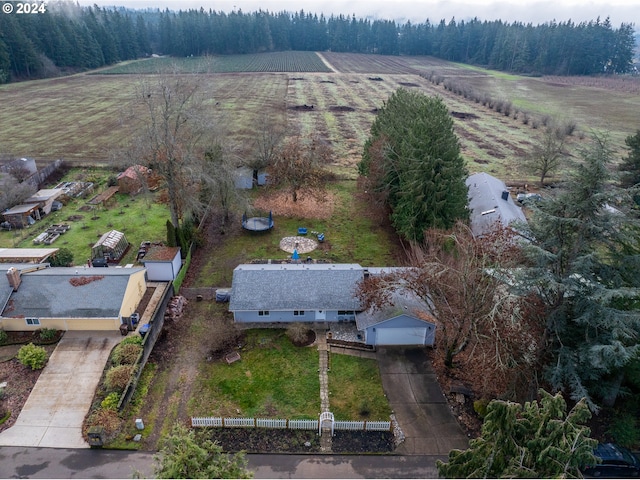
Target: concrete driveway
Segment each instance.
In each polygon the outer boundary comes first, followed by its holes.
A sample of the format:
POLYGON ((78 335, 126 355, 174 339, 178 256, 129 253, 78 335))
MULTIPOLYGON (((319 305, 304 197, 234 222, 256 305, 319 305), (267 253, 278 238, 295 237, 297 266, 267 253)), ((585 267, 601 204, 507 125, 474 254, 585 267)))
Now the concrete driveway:
POLYGON ((450 409, 437 381, 436 376, 423 348, 391 347, 378 347, 377 355, 383 387, 398 422, 405 436, 405 441, 396 449, 396 453, 406 455, 447 455, 451 449, 468 449, 468 439, 450 409))
POLYGON ((12 427, 0 433, 0 446, 48 447, 61 448, 90 448, 82 436, 82 426, 84 419, 90 408, 96 388, 99 382, 111 350, 123 337, 118 332, 95 331, 91 332, 68 331, 59 342, 39 378, 15 423, 12 427))

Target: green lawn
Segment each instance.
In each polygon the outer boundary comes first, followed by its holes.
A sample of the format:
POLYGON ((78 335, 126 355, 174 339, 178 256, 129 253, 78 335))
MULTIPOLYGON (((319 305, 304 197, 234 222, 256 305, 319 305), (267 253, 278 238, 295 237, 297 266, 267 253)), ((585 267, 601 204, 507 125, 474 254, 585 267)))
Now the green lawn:
MULTIPOLYGON (((0 247, 9 248, 67 248, 74 254, 74 264, 82 265, 90 258, 92 245, 106 232, 113 229, 123 232, 132 246, 119 264, 134 263, 140 243, 144 241, 161 242, 166 240, 166 223, 168 212, 166 205, 158 203, 156 194, 151 193, 134 197, 123 194, 116 194, 107 206, 93 206, 88 203, 92 196, 82 199, 74 199, 69 202, 59 211, 51 213, 30 227, 20 230, 0 231, 0 247), (53 224, 67 223, 71 228, 57 239, 52 245, 34 245, 32 240, 53 224)), ((107 179, 115 172, 97 168, 73 169, 65 176, 64 181, 92 181, 96 185, 94 195, 102 192, 107 186, 107 179)))
POLYGON ((320 410, 319 381, 318 371, 319 361, 317 349, 313 347, 295 347, 286 336, 283 330, 259 329, 247 331, 245 345, 240 351, 242 359, 230 365, 223 361, 204 363, 201 367, 193 392, 189 408, 191 416, 232 416, 280 418, 317 418, 320 410))
MULTIPOLYGON (((356 197, 356 181, 346 180, 327 185, 328 190, 336 195, 337 201, 332 217, 326 220, 291 217, 274 216, 274 227, 271 231, 258 233, 239 230, 228 234, 224 243, 216 250, 216 254, 209 256, 198 277, 196 286, 211 286, 222 287, 231 285, 233 269, 239 264, 249 262, 255 259, 286 259, 290 255, 279 249, 279 241, 286 236, 296 236, 298 227, 305 227, 310 231, 324 232, 328 249, 314 251, 309 254, 312 258, 339 263, 358 263, 364 266, 375 266, 396 265, 400 261, 394 258, 395 247, 393 235, 370 218, 361 214, 367 210, 363 200, 356 197)), ((239 217, 232 221, 239 222, 239 217)))
POLYGON ((330 408, 336 419, 341 420, 388 420, 391 410, 382 387, 377 360, 338 354, 331 354, 330 359, 329 385, 330 395, 330 408))

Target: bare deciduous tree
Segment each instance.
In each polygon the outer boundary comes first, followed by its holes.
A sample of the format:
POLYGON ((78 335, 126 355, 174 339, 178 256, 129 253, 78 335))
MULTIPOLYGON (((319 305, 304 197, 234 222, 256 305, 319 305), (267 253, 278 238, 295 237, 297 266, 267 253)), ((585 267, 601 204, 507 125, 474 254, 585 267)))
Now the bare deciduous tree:
POLYGON ((277 159, 282 141, 284 137, 284 130, 278 126, 266 116, 260 120, 260 127, 254 140, 252 153, 245 162, 246 166, 252 170, 252 184, 255 188, 258 184, 258 178, 259 172, 271 166, 277 159))
POLYGON ((203 202, 211 206, 217 206, 221 211, 225 221, 229 219, 231 211, 233 207, 241 207, 246 201, 246 197, 240 189, 236 188, 235 181, 235 171, 240 161, 233 161, 235 155, 218 143, 207 149, 204 155, 203 173, 202 178, 204 183, 202 192, 203 196, 203 202))
POLYGON ((20 183, 14 176, 9 174, 0 172, 0 212, 12 207, 20 203, 27 198, 35 193, 36 189, 33 185, 25 182, 20 183))
POLYGON ((544 185, 544 182, 548 175, 556 171, 561 165, 563 160, 567 154, 565 151, 566 135, 562 130, 548 125, 539 144, 535 144, 530 152, 525 159, 526 163, 525 165, 528 171, 533 174, 539 176, 540 187, 544 185))
MULTIPOLYGON (((499 231, 493 236, 475 238, 467 226, 459 221, 451 231, 433 229, 426 232, 424 245, 413 249, 410 253, 412 267, 381 275, 372 275, 362 283, 358 296, 366 308, 381 309, 392 302, 394 289, 402 288, 425 300, 429 310, 416 315, 436 323, 436 349, 445 366, 450 367, 459 364, 467 371, 477 372, 475 387, 488 396, 516 392, 515 383, 523 370, 530 373, 533 365, 537 362, 540 345, 537 339, 540 332, 531 326, 536 317, 526 298, 509 295, 507 288, 508 278, 506 266, 511 264, 518 258, 519 250, 508 231, 499 231)), ((529 385, 524 385, 519 391, 528 390, 529 385)))
POLYGON ((206 115, 203 102, 199 95, 199 84, 193 77, 176 75, 168 77, 163 76, 153 80, 142 80, 138 86, 136 93, 138 102, 142 103, 146 112, 144 125, 133 146, 133 154, 144 160, 149 167, 165 181, 172 225, 179 226, 183 218, 190 213, 198 211, 202 206, 198 192, 200 185, 203 162, 203 154, 200 141, 211 131, 211 117, 206 115))
POLYGON ((305 138, 297 136, 288 141, 281 150, 270 169, 270 183, 289 188, 294 202, 298 201, 298 196, 302 192, 321 197, 324 191, 325 178, 326 174, 322 167, 330 162, 333 154, 331 146, 317 136, 305 138))

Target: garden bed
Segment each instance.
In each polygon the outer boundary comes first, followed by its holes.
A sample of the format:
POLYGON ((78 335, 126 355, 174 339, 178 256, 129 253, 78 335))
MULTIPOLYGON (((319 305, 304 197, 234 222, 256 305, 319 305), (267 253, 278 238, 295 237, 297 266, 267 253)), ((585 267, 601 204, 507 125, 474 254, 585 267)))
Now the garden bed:
MULTIPOLYGON (((249 453, 320 453, 320 438, 316 431, 277 429, 235 428, 212 428, 206 430, 205 435, 212 440, 217 441, 225 451, 232 452, 245 451, 249 453)), ((356 431, 335 431, 332 441, 332 453, 392 453, 394 449, 394 441, 392 432, 356 431)))

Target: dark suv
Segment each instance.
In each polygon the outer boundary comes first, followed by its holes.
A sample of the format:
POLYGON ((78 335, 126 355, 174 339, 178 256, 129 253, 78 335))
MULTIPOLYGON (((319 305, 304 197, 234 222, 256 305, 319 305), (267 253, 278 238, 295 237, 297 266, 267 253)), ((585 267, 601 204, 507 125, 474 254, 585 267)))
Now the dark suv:
POLYGON ((602 460, 600 464, 586 466, 582 469, 583 475, 591 477, 598 477, 602 476, 622 478, 623 477, 638 477, 640 474, 640 462, 630 451, 623 447, 610 443, 599 444, 594 451, 594 455, 602 460))

